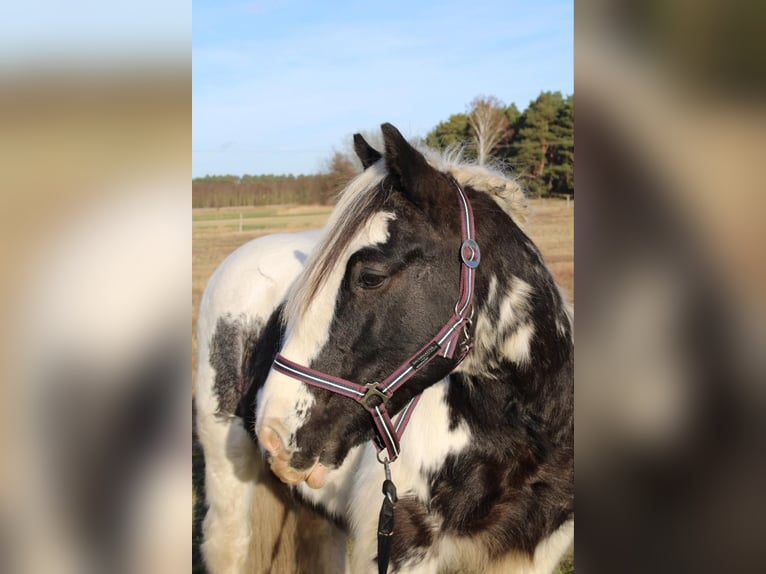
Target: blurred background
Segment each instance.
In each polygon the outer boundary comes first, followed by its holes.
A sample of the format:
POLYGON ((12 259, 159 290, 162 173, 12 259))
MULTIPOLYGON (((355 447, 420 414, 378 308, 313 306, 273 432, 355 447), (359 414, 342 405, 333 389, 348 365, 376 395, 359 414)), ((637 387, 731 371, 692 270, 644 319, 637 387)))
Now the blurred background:
MULTIPOLYGON (((0 16, 0 334, 0 562, 1 572, 189 572, 191 511, 188 312, 191 302, 191 5, 178 2, 146 3, 36 2, 3 7, 0 16)), ((578 570, 601 572, 764 572, 766 564, 762 518, 766 509, 764 299, 766 272, 763 183, 759 171, 766 155, 764 7, 757 2, 581 0, 575 6, 575 82, 577 89, 575 180, 580 192, 576 212, 577 380, 576 400, 578 521, 575 552, 578 570)))
POLYGON ((575 63, 577 103, 575 180, 580 194, 576 212, 577 313, 576 398, 577 567, 585 572, 762 572, 766 566, 762 517, 766 508, 764 345, 765 234, 762 218, 766 201, 760 167, 766 155, 764 5, 746 2, 610 1, 577 1, 575 63))
POLYGON ((181 572, 190 570, 189 546, 191 509, 188 316, 191 255, 189 225, 191 157, 191 10, 187 2, 57 2, 33 0, 27 3, 5 3, 0 10, 0 365, 0 572, 181 572))

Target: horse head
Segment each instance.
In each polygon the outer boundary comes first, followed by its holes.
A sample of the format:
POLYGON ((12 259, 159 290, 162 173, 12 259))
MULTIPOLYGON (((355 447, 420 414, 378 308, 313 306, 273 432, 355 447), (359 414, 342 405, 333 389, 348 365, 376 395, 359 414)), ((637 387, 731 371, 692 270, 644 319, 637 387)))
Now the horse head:
MULTIPOLYGON (((382 381, 437 334, 454 313, 461 288, 461 222, 454 179, 439 171, 390 124, 383 124, 384 154, 370 147, 361 136, 355 136, 355 150, 366 169, 345 190, 331 216, 324 236, 291 289, 284 310, 285 332, 280 354, 294 363, 304 365, 314 371, 363 385, 382 381)), ((259 397, 255 427, 261 445, 270 455, 272 470, 286 483, 306 482, 315 489, 324 485, 327 470, 340 466, 352 448, 375 437, 374 419, 363 405, 344 396, 310 385, 272 368, 259 397)), ((389 413, 397 413, 414 397, 456 368, 457 355, 433 357, 385 402, 389 413)))

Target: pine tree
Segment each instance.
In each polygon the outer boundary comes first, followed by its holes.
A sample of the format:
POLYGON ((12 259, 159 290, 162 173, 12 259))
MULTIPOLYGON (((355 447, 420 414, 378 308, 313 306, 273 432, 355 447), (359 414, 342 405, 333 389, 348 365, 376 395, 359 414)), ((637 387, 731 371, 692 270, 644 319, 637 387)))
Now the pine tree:
POLYGON ((562 106, 552 127, 555 142, 550 169, 551 175, 551 192, 561 194, 574 194, 574 99, 571 94, 564 101, 562 106))
POLYGON ((498 144, 493 154, 494 157, 509 168, 513 169, 514 165, 515 150, 513 146, 519 126, 519 122, 522 114, 518 109, 515 103, 511 103, 503 112, 508 122, 508 125, 505 137, 498 144))
POLYGON ((542 92, 529 106, 522 115, 519 121, 519 127, 513 142, 513 163, 520 172, 522 180, 526 186, 530 194, 534 196, 545 196, 551 194, 553 175, 551 168, 554 164, 556 145, 558 140, 553 128, 559 116, 559 111, 563 106, 564 102, 560 92, 542 92))
MULTIPOLYGON (((444 149, 450 146, 458 145, 463 146, 468 144, 471 138, 469 120, 467 114, 452 114, 447 121, 441 122, 426 136, 425 143, 429 146, 438 149, 444 149)), ((472 155, 470 151, 468 155, 472 155)))

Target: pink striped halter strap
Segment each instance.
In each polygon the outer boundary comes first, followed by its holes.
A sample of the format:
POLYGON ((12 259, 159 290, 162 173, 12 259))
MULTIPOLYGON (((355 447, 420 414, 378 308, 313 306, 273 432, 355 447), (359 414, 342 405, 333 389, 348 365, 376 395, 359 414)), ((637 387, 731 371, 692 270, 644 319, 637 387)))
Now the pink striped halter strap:
POLYGON ((364 385, 320 372, 293 362, 279 354, 275 357, 272 367, 276 371, 312 386, 339 394, 359 402, 372 416, 377 433, 375 442, 379 452, 386 448, 388 460, 393 461, 400 455, 400 441, 420 394, 410 400, 393 421, 386 408, 393 394, 422 368, 438 356, 449 359, 458 356, 453 369, 463 360, 472 347, 472 324, 475 271, 481 258, 479 246, 475 240, 473 213, 469 200, 460 185, 451 178, 458 192, 461 220, 461 242, 459 253, 462 262, 458 300, 454 308, 454 313, 437 334, 382 381, 364 385))

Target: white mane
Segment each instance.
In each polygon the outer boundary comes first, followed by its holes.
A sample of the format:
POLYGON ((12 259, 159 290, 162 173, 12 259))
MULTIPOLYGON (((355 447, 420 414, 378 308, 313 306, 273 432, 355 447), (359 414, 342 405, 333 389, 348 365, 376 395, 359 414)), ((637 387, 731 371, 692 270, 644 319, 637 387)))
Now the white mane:
POLYGON ((418 148, 431 166, 440 171, 450 173, 462 187, 468 187, 489 194, 502 209, 518 223, 522 223, 526 220, 527 202, 524 192, 516 180, 505 173, 498 167, 492 166, 482 166, 465 159, 463 147, 449 147, 445 150, 439 151, 424 146, 418 148))

